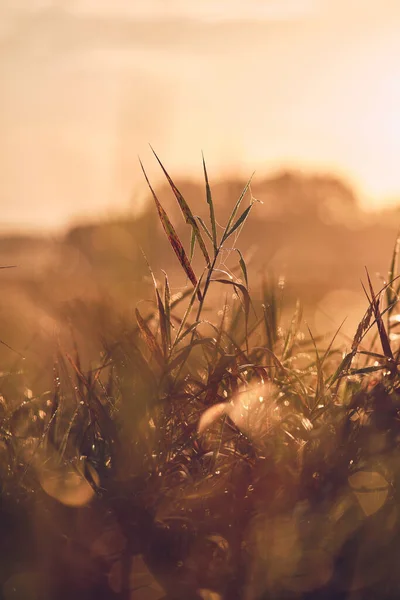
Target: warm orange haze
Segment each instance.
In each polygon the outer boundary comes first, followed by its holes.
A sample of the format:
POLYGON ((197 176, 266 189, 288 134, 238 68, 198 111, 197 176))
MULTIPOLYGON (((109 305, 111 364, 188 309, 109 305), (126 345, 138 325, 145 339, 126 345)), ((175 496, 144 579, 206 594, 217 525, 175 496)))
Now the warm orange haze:
POLYGON ((400 83, 400 0, 0 0, 0 600, 398 600, 400 585, 400 83))
POLYGON ((250 0, 246 2, 219 0, 196 2, 192 0, 2 0, 0 7, 0 201, 3 230, 60 229, 83 218, 88 220, 136 209, 144 189, 136 154, 149 159, 147 143, 152 143, 174 174, 200 176, 200 149, 204 150, 213 179, 240 172, 245 177, 255 169, 260 178, 284 166, 340 174, 354 186, 364 207, 370 208, 395 202, 400 194, 398 159, 400 152, 400 36, 400 4, 395 0, 250 0))

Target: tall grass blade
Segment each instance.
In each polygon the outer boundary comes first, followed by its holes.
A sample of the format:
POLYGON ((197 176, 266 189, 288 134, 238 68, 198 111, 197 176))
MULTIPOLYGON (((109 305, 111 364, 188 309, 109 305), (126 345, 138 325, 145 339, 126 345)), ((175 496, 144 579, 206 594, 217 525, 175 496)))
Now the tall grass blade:
POLYGON ((190 263, 192 263, 194 255, 196 239, 196 236, 194 231, 192 228, 191 235, 190 246, 190 250, 189 259, 190 263))
POLYGON ((388 314, 388 329, 390 332, 390 316, 396 304, 397 299, 397 295, 395 291, 392 286, 395 275, 398 265, 398 257, 400 249, 400 233, 398 233, 396 240, 395 245, 392 256, 392 259, 388 276, 388 284, 386 290, 387 306, 390 307, 388 314))
POLYGON ((264 278, 262 287, 263 295, 263 307, 266 341, 268 348, 273 352, 278 338, 278 305, 275 291, 267 282, 264 278))
POLYGON ((203 219, 199 216, 196 216, 196 217, 204 231, 207 236, 210 240, 212 242, 213 242, 213 238, 203 219))
POLYGON ((218 244, 217 239, 216 222, 213 202, 212 198, 211 189, 209 184, 208 175, 205 162, 204 155, 202 155, 204 175, 205 179, 206 189, 206 198, 209 209, 211 227, 212 235, 212 239, 214 250, 214 255, 216 255, 217 251, 218 244))
POLYGON ((247 289, 248 287, 248 276, 246 264, 244 260, 243 256, 240 250, 238 249, 236 249, 239 255, 239 264, 242 271, 242 272, 246 286, 247 289))
POLYGON ((243 212, 231 228, 226 234, 224 234, 222 241, 226 241, 241 225, 243 225, 248 217, 251 210, 254 204, 254 202, 252 202, 243 212))
POLYGON ((175 347, 180 339, 181 339, 181 335, 184 328, 196 298, 200 290, 200 287, 203 279, 204 271, 198 281, 190 299, 184 315, 181 322, 172 347, 175 347))
POLYGON ((165 279, 164 284, 164 305, 166 324, 166 329, 168 348, 171 348, 171 299, 169 283, 167 274, 164 272, 165 279))
POLYGON ((235 205, 229 218, 222 237, 222 242, 226 239, 228 232, 231 230, 233 222, 240 207, 241 203, 249 188, 254 174, 254 172, 246 184, 240 196, 235 205))
POLYGON ((379 305, 379 295, 377 296, 375 295, 368 271, 367 272, 367 277, 370 290, 371 294, 371 303, 373 307, 374 314, 376 322, 383 351, 386 357, 391 361, 395 360, 394 359, 389 340, 383 321, 382 316, 379 305))
POLYGON ((299 300, 297 300, 296 305, 295 312, 292 318, 289 330, 286 337, 282 354, 282 360, 284 360, 290 356, 291 356, 296 338, 298 332, 300 327, 302 316, 303 311, 299 300))
POLYGON ((239 289, 243 298, 243 303, 245 318, 245 338, 247 350, 248 352, 248 325, 251 302, 251 299, 248 291, 246 287, 240 283, 225 279, 217 278, 215 279, 211 279, 212 282, 216 282, 221 283, 225 285, 230 285, 234 287, 236 294, 239 289))
POLYGON ((167 331, 167 326, 165 310, 161 297, 158 290, 158 286, 153 272, 145 254, 143 250, 141 250, 150 273, 152 279, 155 292, 158 311, 158 320, 160 325, 161 339, 162 346, 164 358, 166 358, 169 350, 167 331))
POLYGON ((163 354, 159 345, 154 335, 141 315, 138 309, 135 310, 136 317, 139 329, 143 337, 145 342, 149 349, 151 354, 162 367, 164 365, 164 361, 163 354))
MULTIPOLYGON (((140 164, 147 183, 155 201, 161 223, 173 249, 181 265, 188 277, 194 287, 197 285, 197 279, 189 261, 183 246, 177 235, 173 226, 169 219, 169 218, 158 199, 150 183, 142 163, 139 158, 140 164)), ((201 301, 201 294, 199 289, 198 292, 198 297, 201 301)))
POLYGON ((159 158, 152 147, 150 146, 153 153, 165 175, 176 198, 186 222, 188 224, 192 227, 193 232, 198 242, 200 248, 204 256, 207 266, 210 266, 210 260, 207 249, 204 242, 198 225, 195 219, 189 206, 169 175, 159 158))

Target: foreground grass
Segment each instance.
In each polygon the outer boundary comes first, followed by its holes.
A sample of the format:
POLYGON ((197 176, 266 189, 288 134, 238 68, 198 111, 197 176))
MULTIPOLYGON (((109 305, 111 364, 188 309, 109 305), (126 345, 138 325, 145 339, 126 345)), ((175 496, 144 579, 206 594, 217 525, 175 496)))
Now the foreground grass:
POLYGON ((400 526, 398 506, 399 377, 397 243, 386 282, 377 293, 366 274, 366 313, 352 339, 343 341, 339 330, 331 339, 317 338, 303 325, 300 304, 288 324, 281 322, 280 283, 266 279, 261 283, 261 315, 254 311, 245 259, 236 247, 237 237, 255 205, 248 182, 224 228, 217 221, 205 164, 205 198, 209 208, 209 224, 195 216, 161 164, 192 235, 187 252, 149 182, 160 220, 189 284, 183 292, 172 294, 167 274, 159 284, 149 265, 155 296, 150 310, 136 309, 136 323, 116 319, 114 329, 103 336, 103 350, 97 364, 86 369, 77 343, 57 349, 51 371, 51 390, 36 395, 33 376, 18 358, 15 369, 2 375, 0 450, 1 503, 0 518, 1 538, 0 581, 4 598, 112 598, 158 599, 367 598, 397 598, 400 581, 395 567, 400 556, 400 526), (191 262, 196 246, 204 260, 204 271, 195 273, 191 262))

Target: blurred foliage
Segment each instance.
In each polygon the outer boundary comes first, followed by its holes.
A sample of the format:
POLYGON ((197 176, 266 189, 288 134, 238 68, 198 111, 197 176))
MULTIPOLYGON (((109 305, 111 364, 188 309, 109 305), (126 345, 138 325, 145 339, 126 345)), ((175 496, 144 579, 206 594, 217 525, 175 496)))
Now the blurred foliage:
POLYGON ((136 221, 77 228, 42 254, 32 255, 31 277, 25 274, 23 293, 14 270, 5 270, 7 294, 3 298, 4 321, 3 370, 0 374, 0 582, 2 598, 9 599, 127 598, 141 600, 233 600, 345 598, 396 598, 400 583, 396 567, 400 554, 399 477, 399 340, 397 241, 387 277, 377 292, 367 272, 365 291, 367 310, 352 338, 342 343, 339 329, 333 337, 315 336, 304 324, 300 302, 287 321, 282 309, 283 278, 262 277, 259 300, 250 292, 251 272, 244 252, 234 250, 250 213, 259 209, 250 180, 238 193, 222 227, 204 163, 204 212, 196 215, 159 160, 185 223, 182 229, 161 203, 159 192, 150 188, 157 211, 147 210, 136 221), (169 277, 160 270, 172 263, 181 270, 180 277, 169 277), (8 346, 16 329, 18 345, 8 346))

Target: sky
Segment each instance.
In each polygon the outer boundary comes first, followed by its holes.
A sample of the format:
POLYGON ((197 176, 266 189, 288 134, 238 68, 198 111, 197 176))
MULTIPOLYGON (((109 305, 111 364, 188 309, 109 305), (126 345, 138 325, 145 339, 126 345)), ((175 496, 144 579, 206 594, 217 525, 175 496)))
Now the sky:
POLYGON ((246 177, 256 169, 256 177, 264 177, 282 167, 338 173, 352 183, 366 208, 380 207, 400 199, 400 15, 399 0, 154 0, 0 0, 0 205, 2 217, 0 229, 60 229, 80 219, 93 219, 140 208, 145 190, 137 159, 139 154, 154 181, 160 175, 147 143, 152 144, 173 176, 201 176, 201 150, 205 153, 212 180, 238 173, 246 177))

